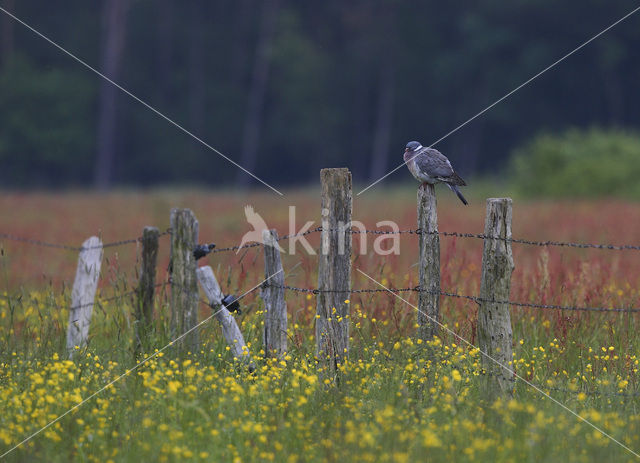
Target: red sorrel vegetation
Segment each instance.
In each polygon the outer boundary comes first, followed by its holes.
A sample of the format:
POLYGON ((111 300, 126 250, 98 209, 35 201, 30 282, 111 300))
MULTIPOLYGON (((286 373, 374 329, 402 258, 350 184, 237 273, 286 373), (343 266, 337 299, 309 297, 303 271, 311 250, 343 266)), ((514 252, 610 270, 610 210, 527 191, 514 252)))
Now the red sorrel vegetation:
MULTIPOLYGON (((239 244, 243 234, 251 229, 245 220, 243 206, 251 203, 270 227, 278 229, 280 236, 289 233, 289 206, 296 206, 296 233, 308 221, 315 221, 311 228, 320 226, 319 196, 315 191, 292 192, 282 198, 266 193, 242 197, 224 193, 167 191, 150 193, 116 193, 105 196, 90 194, 5 194, 0 200, 0 231, 18 236, 78 246, 89 236, 97 233, 106 242, 137 237, 145 225, 154 225, 163 231, 169 226, 169 212, 172 207, 188 207, 194 211, 200 222, 200 242, 216 242, 219 248, 239 244)), ((640 307, 638 289, 640 264, 639 251, 586 250, 561 247, 541 247, 514 243, 515 270, 512 281, 511 299, 515 301, 574 306, 616 307, 640 307)), ((640 231, 640 210, 635 204, 621 201, 515 201, 513 208, 513 237, 533 240, 629 244, 636 244, 640 231)), ((3 290, 13 291, 49 288, 58 293, 69 287, 73 280, 77 255, 73 252, 0 239, 3 250, 1 274, 3 290)), ((417 283, 417 235, 400 235, 400 255, 378 256, 373 251, 373 243, 377 236, 367 235, 366 254, 360 255, 360 236, 354 236, 354 266, 395 287, 414 287, 417 283)), ((478 295, 481 270, 482 240, 475 238, 441 237, 442 290, 469 295, 478 295)), ((381 220, 395 221, 402 230, 415 228, 415 193, 411 190, 393 190, 386 194, 375 192, 354 198, 354 218, 373 230, 381 220)), ((262 280, 263 266, 260 247, 245 250, 212 254, 200 262, 214 266, 226 290, 241 293, 262 280)), ((129 290, 136 285, 136 244, 106 249, 101 282, 101 293, 104 297, 129 290)), ((484 225, 484 201, 478 197, 466 208, 440 190, 439 217, 440 231, 482 233, 484 225)), ((595 320, 603 322, 621 315, 519 308, 513 307, 513 323, 525 323, 530 318, 550 320, 546 327, 555 338, 564 339, 576 325, 595 320)), ((364 312, 380 320, 393 319, 401 332, 411 328, 414 310, 388 294, 354 294, 353 301, 361 306, 364 312)), ((298 243, 294 255, 283 255, 287 284, 313 288, 317 283, 316 260, 298 243)), ((467 300, 442 297, 442 318, 464 335, 473 337, 476 305, 467 300)), ((289 308, 294 317, 309 322, 313 314, 304 294, 288 293, 289 308)), ((169 236, 161 237, 159 279, 165 280, 169 249, 169 236)), ((353 288, 371 288, 371 283, 354 270, 353 288)), ((318 233, 307 238, 316 250, 319 246, 318 233)), ((415 303, 417 295, 409 293, 406 298, 415 303)), ((250 304, 256 296, 250 295, 245 302, 250 304)), ((282 247, 289 252, 286 240, 282 247)))

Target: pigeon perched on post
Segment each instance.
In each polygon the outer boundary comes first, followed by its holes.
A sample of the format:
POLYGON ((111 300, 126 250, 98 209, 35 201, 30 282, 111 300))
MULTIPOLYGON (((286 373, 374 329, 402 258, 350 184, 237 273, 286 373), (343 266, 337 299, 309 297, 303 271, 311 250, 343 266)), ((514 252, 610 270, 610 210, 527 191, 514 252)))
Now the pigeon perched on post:
POLYGON ((436 149, 422 146, 418 141, 411 141, 406 146, 404 154, 404 160, 413 176, 421 182, 430 184, 441 183, 445 183, 458 197, 467 206, 467 201, 459 190, 457 186, 465 186, 466 182, 454 171, 448 159, 436 149))

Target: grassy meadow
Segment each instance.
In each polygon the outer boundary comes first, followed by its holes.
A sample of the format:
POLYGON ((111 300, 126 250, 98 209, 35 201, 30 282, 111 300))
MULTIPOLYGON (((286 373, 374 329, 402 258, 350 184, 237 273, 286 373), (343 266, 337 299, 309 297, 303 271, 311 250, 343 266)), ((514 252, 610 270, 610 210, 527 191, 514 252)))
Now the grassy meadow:
MULTIPOLYGON (((252 375, 231 357, 215 319, 200 327, 201 349, 180 356, 170 347, 6 456, 6 461, 254 461, 297 462, 336 461, 393 462, 426 461, 636 461, 636 456, 525 384, 515 381, 513 398, 487 402, 482 393, 481 354, 446 332, 430 343, 415 340, 415 309, 388 294, 353 294, 350 300, 351 350, 338 388, 319 374, 314 355, 314 295, 287 292, 290 351, 282 361, 262 359, 262 304, 257 291, 247 295, 237 318, 257 367, 252 375)), ((65 337, 77 252, 39 246, 0 238, 0 455, 135 365, 133 344, 133 298, 126 294, 136 287, 139 248, 135 243, 106 249, 88 347, 77 351, 72 361, 66 359, 65 337)), ((640 452, 639 314, 547 310, 511 307, 515 371, 635 452, 640 452)), ((300 231, 308 220, 320 227, 320 199, 318 190, 289 191, 282 197, 268 193, 240 195, 228 192, 156 190, 147 192, 123 191, 106 195, 81 192, 57 193, 4 193, 0 198, 0 233, 77 246, 96 233, 106 242, 138 237, 146 224, 167 230, 171 207, 191 207, 200 221, 200 242, 215 242, 219 248, 237 245, 249 228, 242 208, 248 203, 281 235, 300 231), (295 229, 289 227, 289 206, 296 206, 295 229)), ((521 302, 596 307, 640 307, 640 252, 513 245, 515 266, 510 299, 521 302)), ((640 208, 637 203, 616 200, 516 201, 513 210, 513 238, 640 245, 640 208)), ((394 238, 354 235, 352 288, 374 287, 356 268, 395 288, 418 285, 417 235, 400 235, 400 255, 380 256, 373 252, 376 237, 385 250, 394 238)), ((477 296, 480 286, 482 239, 441 237, 441 290, 477 296)), ((416 228, 415 185, 404 188, 377 187, 354 199, 354 218, 373 230, 381 220, 392 220, 402 229, 416 228)), ((241 251, 214 253, 198 262, 212 266, 225 293, 242 294, 265 278, 260 247, 241 251)), ((494 191, 471 191, 469 207, 462 206, 450 191, 438 188, 439 231, 483 233, 485 196, 500 196, 494 191)), ((442 323, 475 345, 477 305, 467 300, 441 297, 442 323)), ((317 286, 317 259, 298 244, 292 254, 282 254, 286 284, 303 287, 317 286)), ((146 356, 168 344, 169 287, 157 291, 155 331, 147 341, 146 356)), ((158 283, 168 280, 169 236, 160 239, 158 283)), ((319 248, 319 233, 307 237, 313 248, 319 248)), ((200 320, 212 314, 202 303, 200 320)), ((417 303, 417 293, 403 294, 413 304, 417 303)))

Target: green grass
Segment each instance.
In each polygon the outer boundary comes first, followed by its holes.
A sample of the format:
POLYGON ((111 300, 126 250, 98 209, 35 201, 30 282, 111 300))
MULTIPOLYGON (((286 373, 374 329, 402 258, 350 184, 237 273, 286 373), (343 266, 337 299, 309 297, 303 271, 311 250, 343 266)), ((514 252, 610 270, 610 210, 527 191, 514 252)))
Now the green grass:
MULTIPOLYGON (((488 399, 480 354, 446 333, 428 345, 400 332, 391 320, 373 320, 359 303, 352 308, 352 346, 348 363, 342 367, 336 383, 314 359, 313 326, 296 324, 290 327, 291 350, 283 361, 264 361, 260 352, 262 313, 256 300, 245 307, 250 314, 239 319, 258 369, 252 374, 230 356, 214 319, 201 328, 202 350, 179 356, 172 346, 11 453, 6 461, 179 461, 335 461, 347 457, 351 461, 608 461, 633 461, 631 454, 521 381, 514 382, 513 398, 488 399)), ((28 316, 13 320, 14 333, 3 315, 0 441, 4 450, 11 447, 134 365, 131 328, 126 324, 131 308, 126 302, 107 305, 95 313, 90 348, 76 351, 73 361, 64 361, 64 311, 57 311, 43 296, 28 316), (52 328, 43 332, 42 320, 50 320, 52 328)), ((627 344, 610 346, 585 326, 584 337, 574 341, 553 339, 552 320, 531 319, 515 325, 515 366, 520 374, 632 449, 640 449, 638 399, 634 395, 638 366, 638 339, 625 337, 627 344)), ((636 320, 622 315, 596 315, 590 321, 609 330, 623 331, 636 320)), ((166 316, 158 319, 151 343, 161 348, 168 342, 166 316)), ((410 326, 414 316, 395 304, 391 308, 410 326)), ((166 315, 167 305, 160 305, 159 312, 166 315)), ((449 305, 444 301, 445 322, 449 305)))

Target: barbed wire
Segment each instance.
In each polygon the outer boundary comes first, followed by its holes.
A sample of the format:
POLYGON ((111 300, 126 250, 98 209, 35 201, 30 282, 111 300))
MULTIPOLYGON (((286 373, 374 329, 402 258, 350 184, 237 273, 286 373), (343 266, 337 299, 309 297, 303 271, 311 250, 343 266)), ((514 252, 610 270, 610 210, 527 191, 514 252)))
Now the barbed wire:
MULTIPOLYGON (((175 287, 184 293, 189 293, 193 294, 186 287, 175 282, 170 278, 168 282, 164 284, 169 284, 172 288, 175 287)), ((199 297, 198 296, 198 301, 212 309, 217 308, 213 304, 199 297)), ((263 286, 259 285, 250 290, 243 293, 243 297, 252 293, 261 288, 263 286)), ((222 305, 226 308, 228 307, 223 301, 222 305)))
POLYGON ((365 293, 386 293, 390 292, 394 293, 407 292, 425 292, 431 294, 437 294, 448 297, 465 299, 478 303, 490 303, 507 304, 521 307, 554 310, 577 311, 609 312, 624 313, 636 313, 640 312, 640 308, 618 308, 596 307, 583 307, 542 304, 504 300, 498 300, 491 298, 485 298, 444 291, 421 290, 420 286, 404 288, 394 288, 384 289, 380 288, 343 290, 333 289, 306 288, 287 285, 277 285, 266 283, 262 287, 271 287, 317 295, 321 293, 348 293, 352 294, 365 293))
MULTIPOLYGON (((87 303, 69 307, 68 311, 83 308, 106 303, 121 299, 129 296, 133 296, 139 294, 139 288, 137 288, 132 290, 106 298, 98 298, 94 301, 87 303)), ((183 292, 189 292, 185 287, 176 283, 169 279, 169 281, 164 282, 153 285, 154 290, 168 286, 177 288, 183 292)), ((0 294, 0 298, 11 301, 16 300, 22 303, 23 295, 12 296, 0 294)), ((212 307, 210 303, 199 297, 197 301, 210 307, 212 307)), ((255 289, 246 293, 249 294, 258 288, 254 288, 255 289)))
POLYGON ((640 245, 623 245, 601 244, 565 242, 553 241, 536 241, 524 239, 499 237, 480 234, 453 232, 429 232, 433 234, 437 233, 443 236, 453 237, 476 238, 486 240, 500 240, 513 243, 547 247, 549 246, 562 247, 586 248, 610 250, 640 250, 640 245))
MULTIPOLYGON (((413 234, 417 235, 426 234, 434 235, 435 234, 446 237, 473 238, 485 240, 499 240, 513 243, 545 247, 553 246, 556 247, 569 247, 585 249, 624 250, 640 250, 640 245, 629 245, 627 244, 621 245, 550 241, 538 241, 526 239, 501 237, 482 234, 470 233, 440 231, 424 232, 419 228, 415 229, 393 230, 372 230, 368 229, 362 230, 355 229, 347 230, 339 228, 333 228, 328 231, 346 232, 353 234, 393 235, 408 234, 413 234)), ((236 251, 240 249, 258 247, 264 245, 258 241, 254 243, 217 249, 212 252, 236 251)), ((279 241, 324 231, 322 226, 297 234, 284 235, 275 241, 279 241)))
POLYGON ((40 240, 20 237, 13 235, 5 233, 0 233, 0 238, 8 239, 13 241, 26 243, 44 247, 56 248, 61 249, 69 250, 79 252, 82 248, 80 247, 68 245, 45 242, 40 240))
MULTIPOLYGON (((439 294, 444 296, 469 300, 478 303, 489 303, 508 304, 514 306, 530 308, 554 310, 573 311, 611 312, 620 313, 636 313, 640 312, 640 308, 619 308, 597 307, 590 307, 568 306, 521 302, 506 300, 496 300, 492 298, 484 298, 476 296, 472 296, 449 292, 439 291, 439 294)), ((434 293, 434 291, 424 290, 425 292, 434 293)))
MULTIPOLYGON (((94 301, 87 303, 69 307, 68 311, 69 310, 73 310, 91 306, 110 302, 126 297, 138 294, 139 290, 138 288, 125 292, 117 295, 111 296, 107 298, 101 298, 99 297, 94 301)), ((18 302, 22 302, 23 296, 21 295, 12 296, 8 295, 0 294, 0 298, 10 301, 17 300, 18 302)), ((158 283, 152 286, 155 289, 160 288, 168 285, 170 282, 164 282, 162 283, 158 283)))
MULTIPOLYGON (((490 299, 444 291, 440 291, 437 293, 443 296, 464 299, 479 303, 500 303, 521 307, 552 310, 606 312, 631 313, 640 312, 640 308, 589 307, 566 306, 551 304, 544 304, 490 299)), ((525 244, 543 246, 566 246, 582 248, 591 248, 615 250, 632 249, 640 249, 640 246, 628 245, 611 245, 547 241, 545 242, 510 238, 494 237, 481 234, 450 232, 427 232, 431 234, 459 237, 469 237, 481 239, 495 239, 525 244)), ((112 247, 140 242, 142 237, 117 241, 91 247, 73 246, 20 237, 5 233, 0 233, 0 237, 12 240, 41 246, 71 250, 78 252, 91 249, 112 247)), ((353 234, 375 234, 380 235, 403 234, 423 234, 422 229, 395 230, 348 230, 353 234)), ((369 289, 351 289, 350 293, 410 292, 411 291, 420 292, 421 288, 417 286, 412 288, 388 289, 377 288, 369 289)), ((306 288, 283 285, 282 289, 313 294, 318 294, 322 292, 345 292, 341 290, 306 288)), ((277 242, 297 237, 302 237, 325 230, 320 226, 301 233, 285 235, 276 239, 277 242)), ((236 251, 242 249, 263 246, 259 241, 249 244, 215 249, 211 252, 236 251)), ((171 229, 169 228, 158 235, 163 236, 171 234, 171 229)), ((329 231, 345 231, 341 227, 329 231)), ((433 293, 430 289, 423 291, 433 293)))
MULTIPOLYGON (((540 241, 518 238, 510 238, 474 233, 453 232, 441 231, 423 232, 421 228, 416 229, 394 230, 373 230, 367 229, 363 230, 353 229, 347 231, 352 234, 394 235, 407 234, 419 235, 424 234, 435 234, 446 237, 473 238, 485 240, 499 240, 513 243, 545 247, 568 247, 584 249, 623 250, 640 250, 640 245, 633 245, 625 244, 621 245, 554 241, 550 240, 540 241)), ((21 237, 7 233, 0 233, 0 238, 47 247, 63 249, 79 252, 85 250, 95 249, 100 247, 105 248, 134 243, 141 241, 141 237, 106 243, 101 246, 86 247, 47 242, 42 240, 21 237)), ((253 242, 253 243, 214 249, 212 253, 235 251, 263 246, 262 242, 253 242)), ((292 238, 305 236, 323 231, 324 227, 320 226, 301 233, 284 235, 275 241, 287 240, 292 238)), ((158 236, 171 235, 171 229, 168 228, 158 236)), ((343 228, 335 228, 328 231, 345 232, 343 228)))
POLYGON ((433 235, 435 234, 448 237, 475 238, 485 240, 499 240, 514 243, 539 246, 551 246, 564 247, 587 248, 611 250, 640 250, 640 245, 623 245, 603 244, 583 243, 550 241, 538 241, 516 238, 509 238, 482 234, 455 232, 444 232, 438 231, 424 232, 419 227, 418 229, 400 230, 396 231, 392 230, 385 231, 377 230, 351 230, 351 234, 378 234, 382 235, 389 234, 417 234, 415 235, 428 234, 433 235))
MULTIPOLYGON (((68 310, 73 310, 114 301, 125 297, 137 295, 139 292, 139 288, 135 288, 135 289, 116 295, 105 298, 101 298, 99 297, 94 301, 87 303, 69 307, 68 310)), ((189 292, 187 288, 169 279, 167 282, 158 283, 153 285, 153 289, 169 286, 178 288, 181 292, 189 292)), ((13 296, 4 294, 0 294, 0 298, 10 301, 15 301, 22 302, 24 296, 20 295, 13 296)), ((210 303, 201 298, 197 298, 199 302, 211 307, 210 303)), ((246 293, 249 294, 260 288, 259 286, 246 293)))
MULTIPOLYGON (((232 251, 237 251, 237 250, 263 246, 263 243, 259 242, 254 242, 254 243, 223 248, 217 248, 211 251, 214 253, 232 251)), ((295 234, 282 235, 284 236, 278 238, 274 241, 278 242, 283 240, 287 240, 291 238, 306 236, 315 233, 322 231, 322 227, 317 227, 307 231, 295 234)))
MULTIPOLYGON (((345 292, 354 293, 369 293, 390 292, 385 289, 353 289, 349 290, 327 289, 307 288, 291 286, 287 285, 277 285, 266 283, 261 286, 264 287, 270 287, 282 289, 291 290, 296 292, 300 292, 312 294, 329 293, 341 293, 345 292)), ((390 288, 389 290, 392 292, 403 292, 416 291, 416 288, 404 288, 398 289, 390 288)))
MULTIPOLYGON (((35 239, 21 237, 6 233, 0 233, 0 238, 2 238, 14 241, 45 247, 63 249, 78 252, 95 249, 122 246, 122 245, 136 243, 142 241, 142 237, 140 237, 101 244, 101 245, 85 247, 81 246, 74 246, 65 244, 53 243, 35 239)), ((171 234, 171 229, 169 228, 157 235, 160 237, 171 234)))

